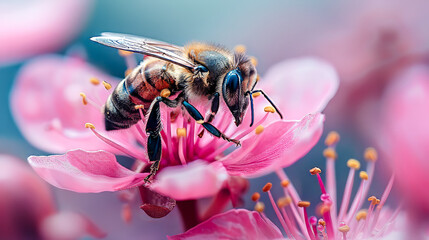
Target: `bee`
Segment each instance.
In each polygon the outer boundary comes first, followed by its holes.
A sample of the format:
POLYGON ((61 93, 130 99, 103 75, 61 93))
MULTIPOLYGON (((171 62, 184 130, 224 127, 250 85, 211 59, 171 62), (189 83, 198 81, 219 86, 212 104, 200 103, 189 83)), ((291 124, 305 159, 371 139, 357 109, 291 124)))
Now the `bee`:
MULTIPOLYGON (((275 105, 262 90, 255 90, 257 79, 256 69, 248 57, 242 52, 234 52, 220 46, 198 42, 191 43, 183 47, 159 41, 126 34, 110 33, 102 33, 101 36, 91 38, 91 40, 114 48, 146 55, 143 61, 124 79, 118 84, 104 105, 105 129, 110 130, 125 129, 137 123, 142 118, 136 106, 143 106, 146 123, 145 130, 148 136, 147 149, 149 160, 153 163, 149 174, 145 180, 148 181, 158 170, 161 157, 161 131, 160 102, 172 108, 180 106, 199 124, 207 131, 214 136, 239 145, 239 141, 228 137, 211 124, 219 108, 221 97, 235 120, 235 125, 240 126, 250 102, 251 110, 251 127, 253 123, 254 115, 252 94, 259 92, 269 101, 281 118, 281 114, 275 105), (210 112, 206 118, 189 102, 196 101, 211 101, 210 112), (175 96, 174 100, 168 97, 175 96)), ((200 138, 203 132, 199 134, 200 138)))

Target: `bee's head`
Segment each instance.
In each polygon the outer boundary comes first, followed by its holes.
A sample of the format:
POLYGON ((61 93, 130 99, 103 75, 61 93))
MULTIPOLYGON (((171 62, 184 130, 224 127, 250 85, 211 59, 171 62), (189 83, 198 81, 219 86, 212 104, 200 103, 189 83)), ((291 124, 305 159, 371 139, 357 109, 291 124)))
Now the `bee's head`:
POLYGON ((225 102, 235 119, 235 123, 238 127, 240 125, 244 117, 247 108, 249 104, 249 98, 247 98, 247 95, 252 88, 256 82, 256 70, 254 66, 248 59, 243 56, 239 59, 235 60, 237 64, 235 64, 236 68, 228 72, 225 76, 222 85, 222 94, 225 102))

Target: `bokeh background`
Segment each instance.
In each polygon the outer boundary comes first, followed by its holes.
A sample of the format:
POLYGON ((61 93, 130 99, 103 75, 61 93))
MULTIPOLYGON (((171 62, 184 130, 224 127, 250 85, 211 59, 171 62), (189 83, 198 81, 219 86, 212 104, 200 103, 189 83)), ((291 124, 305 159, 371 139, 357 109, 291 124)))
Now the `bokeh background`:
MULTIPOLYGON (((269 67, 283 60, 306 56, 316 56, 331 62, 337 69, 341 80, 339 92, 326 109, 325 137, 328 131, 335 130, 341 134, 341 141, 338 146, 339 162, 337 168, 338 186, 343 186, 348 172, 345 162, 350 158, 362 159, 363 149, 373 144, 377 132, 374 127, 376 119, 370 117, 390 78, 376 73, 377 69, 402 67, 400 60, 403 56, 424 54, 429 48, 429 32, 425 23, 429 23, 429 2, 416 0, 407 2, 375 1, 313 1, 309 0, 291 1, 259 1, 255 0, 239 1, 162 1, 66 0, 57 2, 53 0, 11 1, 1 0, 0 8, 0 153, 13 155, 24 160, 30 155, 47 154, 33 147, 23 138, 11 115, 9 95, 20 67, 36 56, 49 53, 66 54, 74 52, 87 55, 87 61, 113 76, 123 77, 126 64, 116 51, 92 42, 88 39, 105 31, 134 34, 161 40, 179 45, 183 45, 194 40, 218 43, 231 48, 239 44, 246 45, 249 54, 258 58, 258 72, 263 76, 269 67)), ((121 204, 116 195, 111 193, 91 194, 81 194, 52 188, 59 209, 84 213, 109 234, 107 239, 155 239, 181 232, 180 218, 176 210, 163 219, 151 219, 135 206, 133 212, 134 220, 128 225, 120 219, 121 204)), ((304 199, 312 200, 318 197, 318 186, 308 173, 308 169, 324 163, 322 153, 324 146, 322 141, 304 158, 285 170, 304 199)), ((251 193, 259 190, 268 181, 278 181, 276 176, 271 175, 252 180, 245 207, 252 209, 253 205, 249 198, 251 193)), ((387 166, 377 174, 371 192, 381 192, 391 173, 387 166)), ((393 205, 398 202, 398 193, 389 199, 393 205)), ((274 216, 268 207, 268 214, 274 216)))

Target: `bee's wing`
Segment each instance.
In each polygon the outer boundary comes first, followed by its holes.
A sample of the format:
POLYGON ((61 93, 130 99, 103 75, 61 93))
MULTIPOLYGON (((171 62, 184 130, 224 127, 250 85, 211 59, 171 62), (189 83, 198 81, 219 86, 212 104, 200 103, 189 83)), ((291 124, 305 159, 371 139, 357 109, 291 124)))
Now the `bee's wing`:
POLYGON ((184 48, 163 42, 131 35, 115 33, 102 33, 102 35, 97 37, 92 37, 91 40, 100 43, 104 45, 123 50, 128 51, 139 53, 146 55, 151 56, 165 60, 189 69, 193 70, 197 65, 187 58, 182 55, 184 48))

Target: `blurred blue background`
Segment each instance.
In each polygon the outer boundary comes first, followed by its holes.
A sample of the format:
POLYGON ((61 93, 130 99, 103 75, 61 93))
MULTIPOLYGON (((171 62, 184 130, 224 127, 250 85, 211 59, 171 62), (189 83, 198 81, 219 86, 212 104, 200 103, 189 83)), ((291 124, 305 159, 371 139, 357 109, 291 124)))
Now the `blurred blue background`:
MULTIPOLYGON (((122 77, 125 69, 124 60, 113 50, 91 42, 89 38, 105 31, 134 34, 161 40, 179 45, 183 45, 194 40, 219 43, 230 48, 242 43, 247 47, 248 53, 258 59, 258 72, 263 76, 269 67, 280 61, 296 57, 313 55, 322 57, 336 64, 338 53, 343 61, 356 61, 354 52, 361 46, 365 48, 361 51, 371 51, 369 46, 377 40, 377 32, 368 31, 373 27, 377 26, 378 16, 390 26, 401 27, 413 21, 423 21, 428 16, 416 14, 411 19, 407 18, 413 10, 390 7, 386 9, 400 16, 395 19, 396 15, 370 14, 370 20, 363 19, 366 14, 379 8, 366 1, 355 3, 340 1, 259 1, 255 0, 241 1, 124 1, 102 0, 87 3, 88 12, 74 17, 78 20, 86 19, 77 34, 53 52, 64 54, 72 49, 80 49, 85 51, 89 62, 111 75, 122 77), (350 39, 350 46, 342 47, 336 44, 341 38, 350 39), (360 35, 356 40, 353 34, 360 35), (364 30, 368 30, 367 36, 364 30)), ((155 220, 148 217, 135 206, 133 223, 127 225, 120 220, 121 205, 115 194, 108 193, 96 194, 80 194, 52 188, 60 209, 70 210, 85 213, 110 234, 107 239, 154 239, 181 232, 180 218, 176 210, 164 218, 155 220)), ((0 152, 17 156, 24 160, 30 155, 45 153, 31 146, 22 136, 15 124, 9 109, 9 95, 16 75, 21 66, 35 56, 30 56, 0 66, 0 152)), ((324 137, 329 130, 339 131, 342 138, 338 148, 339 158, 337 166, 338 185, 342 190, 348 171, 344 161, 350 158, 362 159, 363 150, 371 143, 359 133, 359 128, 343 119, 337 109, 328 107, 324 137)), ((322 153, 324 146, 322 141, 305 157, 286 170, 304 200, 317 200, 320 191, 315 179, 308 174, 308 170, 315 166, 325 167, 322 153)), ((253 209, 253 204, 250 200, 250 194, 259 190, 268 181, 275 182, 274 195, 281 196, 281 189, 274 174, 257 179, 251 179, 251 187, 246 197, 246 208, 253 209)), ((384 187, 388 178, 381 174, 376 176, 375 184, 370 192, 376 192, 384 187)), ((339 70, 342 80, 359 75, 359 71, 339 70)), ((412 39, 416 43, 427 39, 427 33, 416 29, 419 35, 412 39)), ((427 48, 429 41, 425 43, 406 51, 419 51, 427 48)), ((267 206, 267 214, 275 221, 267 200, 263 198, 267 206)), ((362 67, 362 72, 371 67, 370 63, 362 67)), ((59 36, 52 35, 48 38, 55 38, 59 36)), ((400 34, 402 29, 397 30, 400 34)))

